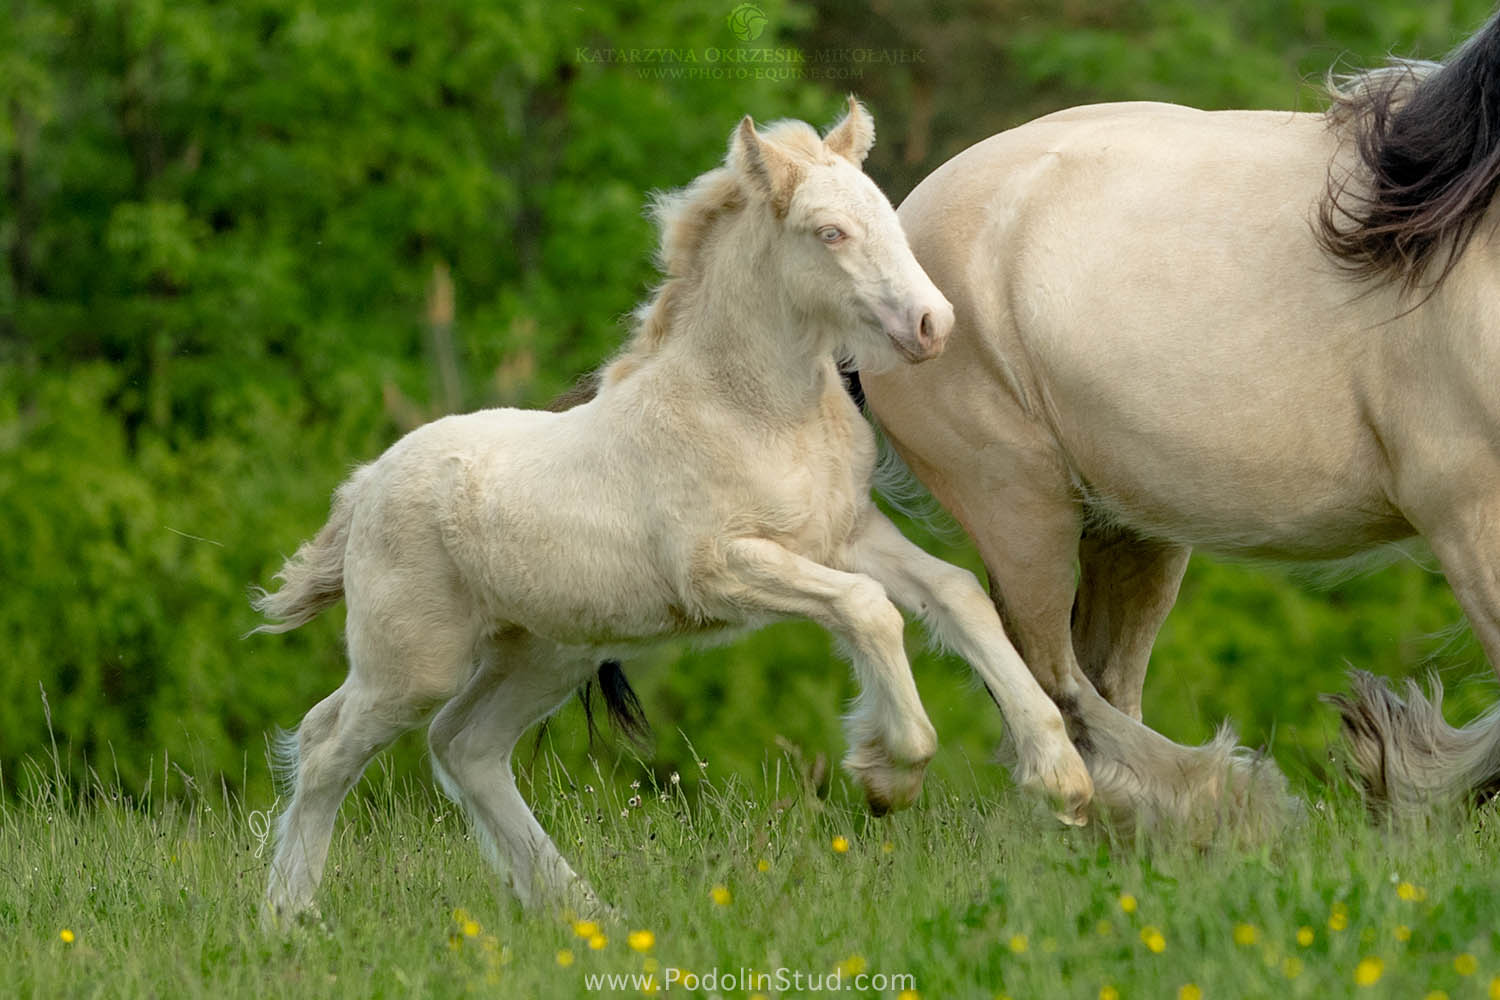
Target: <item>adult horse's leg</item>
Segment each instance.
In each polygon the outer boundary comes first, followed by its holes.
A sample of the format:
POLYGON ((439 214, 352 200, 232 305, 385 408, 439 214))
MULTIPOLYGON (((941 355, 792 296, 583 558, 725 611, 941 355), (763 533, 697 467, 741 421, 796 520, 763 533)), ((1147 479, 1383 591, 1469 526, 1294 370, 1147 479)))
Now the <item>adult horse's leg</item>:
MULTIPOLYGON (((1230 730, 1204 746, 1187 747, 1166 739, 1101 696, 1076 659, 1068 611, 1058 611, 1065 597, 1072 598, 1072 566, 1063 543, 1078 536, 1069 534, 1070 519, 1059 510, 1042 522, 1018 522, 1008 534, 976 538, 991 579, 992 594, 1008 626, 1013 628, 1029 665, 1052 691, 1094 781, 1096 800, 1115 822, 1126 827, 1169 830, 1201 843, 1225 833, 1257 839, 1279 828, 1298 808, 1271 758, 1238 750, 1230 730)), ((1150 645, 1135 632, 1134 665, 1141 674, 1150 645)), ((1173 567, 1155 571, 1163 590, 1173 567)), ((1165 602, 1156 613, 1165 616, 1165 602)))
MULTIPOLYGON (((1199 842, 1227 832, 1255 837, 1281 825, 1296 808, 1273 761, 1237 750, 1229 733, 1201 747, 1182 746, 1160 736, 1101 697, 1077 660, 1071 619, 1075 593, 1072 561, 1080 543, 1081 508, 1059 463, 1035 442, 1012 437, 1001 447, 984 448, 982 466, 966 465, 963 476, 947 476, 924 467, 920 455, 903 453, 913 470, 973 535, 990 576, 991 596, 1009 635, 1044 689, 1055 698, 1093 781, 1094 801, 1116 822, 1129 827, 1176 830, 1199 842)), ((1163 553, 1154 577, 1164 591, 1178 555, 1163 553)), ((1141 637, 1137 663, 1144 663, 1145 641, 1141 637)), ((910 566, 921 565, 916 557, 903 557, 910 566)))
POLYGON ((1189 547, 1140 537, 1127 529, 1085 526, 1079 549, 1079 582, 1073 611, 1072 630, 1075 657, 1102 697, 1129 716, 1140 721, 1142 692, 1150 654, 1158 633, 1177 596, 1190 554, 1189 547))
POLYGON ((575 873, 537 821, 517 788, 512 768, 513 749, 526 729, 555 711, 597 667, 597 658, 577 650, 567 651, 527 634, 495 641, 483 652, 480 669, 466 687, 438 713, 428 733, 434 770, 443 789, 465 809, 493 866, 528 910, 548 905, 567 907, 578 913, 599 913, 606 909, 585 881, 575 873))
POLYGON ((295 734, 295 747, 287 753, 293 780, 293 798, 278 822, 277 845, 264 902, 268 921, 293 916, 308 908, 321 879, 338 807, 372 758, 400 734, 420 724, 434 708, 455 691, 470 668, 473 641, 465 622, 454 618, 450 607, 433 607, 418 615, 425 623, 422 634, 399 627, 410 618, 377 611, 351 599, 347 623, 350 671, 342 686, 307 713, 295 734))
POLYGON ((1017 783, 1052 797, 1063 822, 1084 823, 1094 787, 1076 749, 1070 744, 1058 709, 1039 688, 1007 636, 993 606, 972 573, 931 556, 903 536, 882 514, 872 512, 846 554, 851 568, 880 582, 895 603, 922 616, 936 639, 960 654, 975 670, 1002 711, 1016 742, 1019 758, 1017 783))
MULTIPOLYGON (((1404 700, 1371 674, 1353 672, 1353 694, 1329 699, 1340 709, 1355 766, 1375 803, 1398 815, 1418 815, 1435 806, 1450 804, 1470 794, 1493 792, 1500 784, 1500 705, 1461 729, 1447 724, 1441 713, 1442 686, 1434 681, 1432 696, 1425 698, 1415 682, 1408 682, 1404 700)), ((1426 536, 1492 667, 1500 673, 1500 502, 1474 504, 1430 518, 1412 517, 1413 524, 1426 536)), ((1455 487, 1454 495, 1480 493, 1455 487)))
POLYGON ((766 538, 737 538, 722 545, 720 569, 705 584, 711 595, 741 612, 748 610, 812 619, 832 632, 849 652, 862 690, 844 724, 849 745, 843 766, 861 783, 872 811, 879 814, 911 805, 920 791, 925 768, 936 749, 936 734, 921 704, 903 646, 904 621, 879 584, 868 576, 831 569, 805 558, 766 538))

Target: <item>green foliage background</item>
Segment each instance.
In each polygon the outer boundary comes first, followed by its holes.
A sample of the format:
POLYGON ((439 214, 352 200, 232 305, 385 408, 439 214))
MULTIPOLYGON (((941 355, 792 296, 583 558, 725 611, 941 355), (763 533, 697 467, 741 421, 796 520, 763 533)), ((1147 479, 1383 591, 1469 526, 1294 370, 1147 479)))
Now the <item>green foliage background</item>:
MULTIPOLYGON (((763 33, 737 38, 722 2, 313 3, 308 0, 13 0, 0 25, 0 628, 0 780, 49 743, 42 695, 71 758, 138 782, 155 756, 191 756, 265 796, 262 733, 290 724, 342 678, 338 612, 288 637, 239 639, 254 622, 244 595, 323 522, 330 492, 354 463, 372 458, 407 428, 443 412, 489 405, 541 405, 610 353, 625 333, 620 319, 650 288, 652 235, 640 209, 649 190, 683 184, 715 163, 739 115, 831 121, 846 90, 870 102, 882 137, 868 168, 894 199, 971 141, 1055 108, 1096 100, 1153 98, 1207 106, 1317 107, 1316 84, 1329 65, 1373 65, 1388 52, 1438 58, 1485 17, 1482 2, 1115 0, 1086 4, 975 0, 923 5, 761 2, 763 33), (770 63, 732 64, 723 54, 761 49, 770 63), (822 63, 790 63, 786 50, 832 55, 822 63), (753 70, 801 65, 801 79, 753 70), (445 274, 457 306, 447 322, 445 274)), ((1318 771, 1333 724, 1313 695, 1337 688, 1348 663, 1399 676, 1436 666, 1459 678, 1484 668, 1440 577, 1412 561, 1328 587, 1287 573, 1196 561, 1156 652, 1147 718, 1176 739, 1203 739, 1225 715, 1296 768, 1318 771)), ((837 713, 853 691, 825 636, 811 626, 785 625, 724 650, 668 649, 631 667, 661 733, 654 768, 692 773, 693 752, 725 771, 755 772, 777 739, 838 757, 837 713)), ((939 769, 985 759, 1001 731, 998 715, 956 663, 920 654, 918 678, 947 750, 939 769)), ((585 753, 574 710, 551 729, 565 758, 585 753)), ((927 545, 974 566, 967 547, 913 526, 927 545)), ((1489 698, 1483 685, 1463 686, 1454 711, 1463 715, 1489 698)), ((400 767, 420 767, 419 742, 399 752, 400 767)))

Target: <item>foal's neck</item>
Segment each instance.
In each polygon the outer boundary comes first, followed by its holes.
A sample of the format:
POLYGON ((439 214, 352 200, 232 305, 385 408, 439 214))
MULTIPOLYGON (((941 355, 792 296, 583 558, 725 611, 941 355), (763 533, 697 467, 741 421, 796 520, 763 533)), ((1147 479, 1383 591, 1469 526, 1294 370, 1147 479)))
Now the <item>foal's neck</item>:
POLYGON ((718 396, 754 419, 774 423, 799 423, 816 411, 833 373, 837 337, 794 309, 778 280, 777 245, 782 235, 776 223, 751 207, 732 220, 706 248, 696 284, 685 295, 672 339, 682 359, 711 377, 718 396))

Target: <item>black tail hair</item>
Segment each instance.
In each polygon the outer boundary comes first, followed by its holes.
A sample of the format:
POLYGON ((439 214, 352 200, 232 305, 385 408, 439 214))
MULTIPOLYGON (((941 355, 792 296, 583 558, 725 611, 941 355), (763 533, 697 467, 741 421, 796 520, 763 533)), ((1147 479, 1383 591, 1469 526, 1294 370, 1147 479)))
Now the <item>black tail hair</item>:
POLYGON ((1392 277, 1408 291, 1418 288, 1435 262, 1440 268, 1428 287, 1429 295, 1443 282, 1474 235, 1500 184, 1500 16, 1495 15, 1442 65, 1403 63, 1355 77, 1334 90, 1333 120, 1352 124, 1362 183, 1351 186, 1356 177, 1330 174, 1327 193, 1319 208, 1317 234, 1322 247, 1359 277, 1392 277))
POLYGON ((615 729, 639 749, 646 750, 650 748, 652 732, 641 702, 625 676, 622 664, 616 660, 607 660, 600 664, 595 678, 585 682, 579 694, 584 710, 591 745, 596 734, 592 700, 595 686, 602 698, 609 718, 615 729))

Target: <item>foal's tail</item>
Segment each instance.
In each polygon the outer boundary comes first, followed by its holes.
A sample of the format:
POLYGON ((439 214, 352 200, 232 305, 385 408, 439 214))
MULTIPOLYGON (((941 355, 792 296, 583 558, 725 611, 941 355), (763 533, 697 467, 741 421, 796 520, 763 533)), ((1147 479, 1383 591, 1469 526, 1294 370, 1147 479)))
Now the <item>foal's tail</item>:
POLYGON ((1407 681, 1404 700, 1383 681, 1365 671, 1350 671, 1351 694, 1325 697, 1340 711, 1353 765, 1373 807, 1398 817, 1413 816, 1472 797, 1486 799, 1500 789, 1500 707, 1494 708, 1465 727, 1456 729, 1445 721, 1440 708, 1443 692, 1440 680, 1431 678, 1431 695, 1425 695, 1414 681, 1407 681))
POLYGON ((284 633, 305 624, 342 597, 344 592, 344 559, 353 505, 369 466, 359 468, 335 493, 329 520, 314 538, 303 543, 273 578, 282 584, 275 592, 259 587, 251 588, 251 607, 271 621, 253 628, 247 635, 259 633, 284 633))

